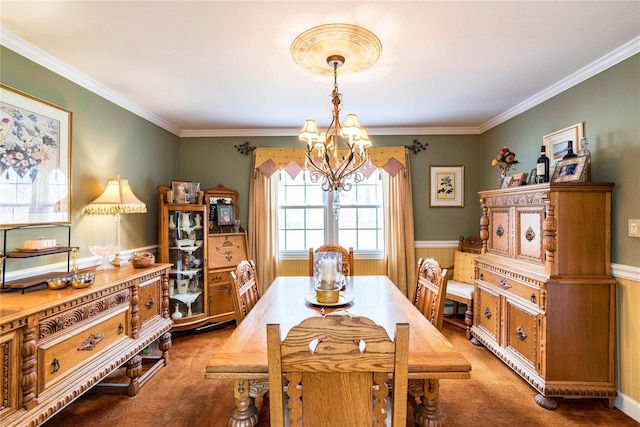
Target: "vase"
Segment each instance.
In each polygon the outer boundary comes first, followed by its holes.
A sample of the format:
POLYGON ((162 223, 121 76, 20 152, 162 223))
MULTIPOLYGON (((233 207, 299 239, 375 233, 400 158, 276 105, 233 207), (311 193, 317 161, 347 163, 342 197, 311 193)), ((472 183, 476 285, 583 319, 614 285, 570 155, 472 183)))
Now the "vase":
POLYGON ((174 313, 171 314, 172 319, 181 319, 183 316, 181 312, 180 313, 178 304, 176 304, 174 313))
POLYGON ((184 294, 188 293, 188 291, 190 279, 179 279, 177 280, 178 286, 178 294, 184 294))

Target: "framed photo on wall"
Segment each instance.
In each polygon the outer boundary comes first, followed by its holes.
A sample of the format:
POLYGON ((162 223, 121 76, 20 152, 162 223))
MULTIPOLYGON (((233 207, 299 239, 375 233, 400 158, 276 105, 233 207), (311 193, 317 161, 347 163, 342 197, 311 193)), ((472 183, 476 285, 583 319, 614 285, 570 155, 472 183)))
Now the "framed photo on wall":
POLYGON ((71 134, 72 112, 48 102, 4 85, 0 83, 0 134, 3 138, 0 147, 0 227, 23 225, 70 223, 71 199, 71 134))
POLYGON ((457 166, 430 166, 430 200, 429 207, 464 207, 464 166, 455 165, 457 166))
POLYGON ((583 122, 581 122, 576 124, 544 136, 543 140, 543 144, 546 150, 546 154, 549 159, 549 173, 553 175, 557 162, 561 160, 564 155, 567 154, 568 146, 568 142, 572 140, 573 150, 577 154, 579 141, 584 136, 584 129, 583 122))

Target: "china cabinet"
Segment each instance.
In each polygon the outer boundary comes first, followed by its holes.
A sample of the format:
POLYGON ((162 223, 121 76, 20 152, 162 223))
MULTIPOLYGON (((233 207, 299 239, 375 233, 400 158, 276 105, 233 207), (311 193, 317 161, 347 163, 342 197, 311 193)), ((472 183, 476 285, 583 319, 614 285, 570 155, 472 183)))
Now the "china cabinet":
POLYGON ((610 274, 611 183, 546 183, 480 192, 482 253, 476 260, 474 303, 472 335, 539 392, 535 399, 540 406, 549 409, 557 407, 553 397, 581 398, 603 398, 608 406, 612 407, 616 392, 614 378, 614 358, 615 280, 610 274))
POLYGON ((232 207, 237 218, 237 192, 220 186, 207 190, 202 204, 171 203, 167 198, 169 187, 159 185, 159 214, 158 229, 159 249, 158 254, 159 262, 172 263, 169 276, 169 307, 170 315, 174 322, 174 331, 208 327, 207 325, 231 321, 237 317, 233 302, 232 283, 229 273, 246 254, 246 239, 243 231, 234 221, 229 225, 218 226, 211 211, 219 204, 232 207), (232 261, 226 261, 230 257, 232 261))

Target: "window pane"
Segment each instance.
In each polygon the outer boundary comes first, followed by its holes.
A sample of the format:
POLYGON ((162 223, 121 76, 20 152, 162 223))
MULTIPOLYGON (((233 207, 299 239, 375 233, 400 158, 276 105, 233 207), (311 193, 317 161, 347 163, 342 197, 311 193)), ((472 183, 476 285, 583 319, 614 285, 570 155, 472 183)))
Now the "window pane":
POLYGON ((304 215, 305 209, 290 208, 285 210, 285 219, 284 223, 287 230, 294 229, 304 229, 304 215))
POLYGON ((358 232, 358 249, 365 249, 373 250, 377 249, 377 232, 370 230, 364 230, 358 232))
POLYGON ((286 230, 286 244, 287 250, 305 250, 306 248, 304 236, 305 232, 301 230, 290 230, 292 231, 286 230))
POLYGON ((358 245, 357 234, 356 230, 340 230, 339 246, 340 245, 346 248, 353 247, 353 248, 364 249, 358 245))
POLYGON ((306 229, 317 229, 324 230, 324 208, 306 208, 306 229))
POLYGON ((340 211, 339 218, 339 229, 355 228, 357 227, 356 208, 346 208, 342 207, 340 211))
POLYGON ((305 249, 310 248, 316 248, 324 244, 324 230, 308 230, 307 233, 307 243, 305 249))
POLYGON ((376 218, 377 208, 358 208, 358 226, 360 229, 364 228, 368 228, 375 229, 377 224, 376 218))

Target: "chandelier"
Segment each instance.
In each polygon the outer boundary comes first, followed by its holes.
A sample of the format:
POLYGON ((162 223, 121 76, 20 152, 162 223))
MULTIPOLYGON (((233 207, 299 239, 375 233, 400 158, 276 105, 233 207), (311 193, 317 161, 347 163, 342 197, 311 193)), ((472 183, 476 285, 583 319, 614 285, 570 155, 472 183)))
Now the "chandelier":
POLYGON ((338 89, 337 78, 337 68, 345 64, 345 57, 338 55, 332 55, 327 58, 327 64, 333 67, 334 79, 334 86, 331 96, 332 109, 331 122, 325 132, 319 133, 315 120, 307 119, 299 135, 300 140, 306 140, 306 164, 310 173, 311 181, 315 183, 322 180, 321 188, 325 191, 336 191, 336 197, 339 191, 349 191, 352 186, 351 179, 356 183, 364 180, 364 174, 359 170, 369 159, 369 149, 371 145, 366 129, 361 127, 355 114, 347 114, 342 125, 340 121, 340 105, 342 96, 338 89), (339 137, 343 137, 346 148, 339 148, 339 137))

